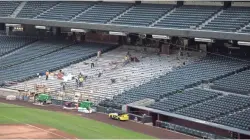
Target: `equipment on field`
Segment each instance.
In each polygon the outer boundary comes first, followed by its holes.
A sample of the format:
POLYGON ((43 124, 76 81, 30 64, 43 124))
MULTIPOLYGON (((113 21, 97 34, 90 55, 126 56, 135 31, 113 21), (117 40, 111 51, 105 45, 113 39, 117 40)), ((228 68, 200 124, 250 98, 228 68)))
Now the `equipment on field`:
POLYGON ((44 104, 50 104, 51 102, 51 96, 45 93, 42 93, 38 95, 36 99, 36 101, 37 101, 44 104))
POLYGON ((89 113, 96 112, 96 110, 92 108, 94 104, 92 102, 88 101, 84 101, 80 103, 79 102, 78 112, 89 113))
POLYGON ((121 121, 128 121, 129 119, 129 115, 126 113, 109 113, 109 118, 121 121))

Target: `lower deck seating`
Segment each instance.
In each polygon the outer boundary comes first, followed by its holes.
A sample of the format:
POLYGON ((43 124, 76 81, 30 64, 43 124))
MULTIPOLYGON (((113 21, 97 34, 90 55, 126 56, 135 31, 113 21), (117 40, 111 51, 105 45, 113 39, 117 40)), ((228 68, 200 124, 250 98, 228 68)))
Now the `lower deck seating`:
POLYGON ((250 94, 250 70, 247 70, 242 72, 234 74, 234 75, 227 77, 224 78, 214 82, 214 85, 211 86, 212 88, 221 90, 236 93, 243 94, 247 95, 250 94))
POLYGON ((52 52, 57 51, 71 44, 73 44, 72 43, 68 41, 64 41, 55 39, 47 39, 45 40, 41 40, 34 43, 28 45, 23 48, 23 49, 13 53, 14 54, 5 57, 1 59, 0 64, 0 69, 8 68, 9 67, 18 64, 28 61, 33 60, 31 59, 37 58, 52 52))
POLYGON ((246 110, 241 111, 234 114, 230 115, 214 120, 213 122, 220 124, 227 125, 225 126, 230 126, 236 128, 242 129, 244 130, 248 130, 249 132, 250 128, 250 109, 246 109, 246 110))
POLYGON ((163 76, 161 76, 150 81, 145 84, 139 86, 126 91, 119 95, 114 97, 113 100, 107 100, 101 105, 107 106, 111 106, 117 108, 121 108, 122 105, 130 103, 147 98, 158 100, 162 98, 175 93, 182 90, 196 86, 204 82, 211 82, 220 79, 225 76, 233 72, 244 69, 250 65, 245 62, 238 61, 238 60, 221 57, 215 56, 208 56, 200 61, 184 66, 173 71, 163 76))
POLYGON ((245 27, 247 28, 241 30, 241 33, 250 33, 250 26, 245 27))
POLYGON ((148 107, 152 108, 169 112, 173 112, 183 108, 209 100, 216 98, 222 94, 214 92, 210 92, 205 90, 202 90, 197 88, 197 89, 188 90, 183 92, 184 93, 178 93, 174 95, 167 97, 167 98, 153 104, 149 106, 148 107))
MULTIPOLYGON (((0 56, 4 54, 6 54, 17 49, 22 47, 36 40, 35 38, 23 37, 6 36, 5 36, 0 36, 0 42, 1 40, 0 47, 0 56)), ((0 61, 2 61, 1 59, 0 57, 0 61)))
POLYGON ((190 117, 208 121, 214 120, 215 119, 235 112, 250 107, 250 97, 245 97, 234 95, 226 95, 224 96, 195 105, 175 112, 175 113, 190 117))
POLYGON ((106 50, 111 48, 111 45, 106 45, 94 43, 85 43, 83 44, 76 44, 56 52, 40 57, 31 61, 20 64, 4 70, 0 70, 0 84, 4 84, 5 82, 14 81, 24 81, 35 77, 37 73, 43 73, 47 70, 53 71, 54 70, 60 69, 63 67, 65 67, 77 62, 82 61, 86 59, 95 55, 98 50, 106 51, 106 50))

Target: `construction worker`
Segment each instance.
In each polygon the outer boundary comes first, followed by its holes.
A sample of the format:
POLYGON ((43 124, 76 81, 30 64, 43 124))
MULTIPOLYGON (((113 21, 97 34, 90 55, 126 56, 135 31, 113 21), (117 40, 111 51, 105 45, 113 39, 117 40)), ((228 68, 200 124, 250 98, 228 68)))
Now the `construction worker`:
POLYGON ((47 70, 45 74, 46 74, 46 80, 48 80, 49 75, 49 71, 47 70))
POLYGON ((84 77, 82 75, 79 79, 79 86, 82 87, 83 85, 84 77))

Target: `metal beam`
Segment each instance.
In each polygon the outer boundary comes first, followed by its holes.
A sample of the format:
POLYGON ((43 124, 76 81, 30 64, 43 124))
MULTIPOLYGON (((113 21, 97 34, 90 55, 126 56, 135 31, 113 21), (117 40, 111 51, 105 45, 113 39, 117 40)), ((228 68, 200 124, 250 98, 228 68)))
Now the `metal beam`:
POLYGON ((211 31, 200 30, 188 29, 183 29, 161 28, 152 27, 132 26, 119 25, 109 24, 89 23, 79 22, 59 21, 36 19, 23 19, 19 18, 1 17, 0 19, 0 23, 6 23, 23 24, 27 24, 44 26, 63 27, 75 28, 84 29, 90 29, 108 31, 126 32, 131 33, 151 34, 164 35, 171 36, 188 37, 192 38, 196 37, 201 38, 220 39, 231 40, 246 41, 250 41, 250 34, 242 33, 225 32, 211 31))

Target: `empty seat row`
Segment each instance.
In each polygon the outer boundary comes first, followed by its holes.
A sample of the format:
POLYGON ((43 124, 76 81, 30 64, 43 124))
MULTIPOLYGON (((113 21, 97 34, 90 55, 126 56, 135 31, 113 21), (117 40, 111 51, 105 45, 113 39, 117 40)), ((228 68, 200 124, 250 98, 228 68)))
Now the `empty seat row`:
POLYGON ((230 8, 223 10, 223 12, 219 15, 216 17, 201 29, 206 30, 224 31, 226 32, 235 32, 249 23, 250 19, 250 10, 249 8, 237 7, 230 7, 230 8))
POLYGON ((59 3, 55 1, 28 1, 24 6, 21 11, 20 11, 16 17, 19 18, 33 18, 46 11, 51 8, 57 4, 59 3))
POLYGON ((174 11, 162 19, 154 25, 155 27, 170 28, 196 28, 203 23, 208 19, 212 17, 220 8, 220 7, 201 6, 181 6, 183 7, 176 8, 175 11, 174 11))
POLYGON ((0 17, 6 17, 11 15, 19 5, 21 2, 17 1, 0 1, 0 17))
POLYGON ((107 100, 103 105, 107 106, 111 106, 117 108, 121 108, 122 105, 130 103, 147 98, 155 99, 156 101, 163 98, 182 90, 196 86, 204 82, 212 82, 216 80, 220 79, 234 72, 242 69, 246 69, 250 65, 246 62, 244 62, 233 59, 216 56, 208 56, 202 60, 182 67, 175 70, 167 74, 154 79, 144 84, 124 92, 120 95, 114 96, 113 100, 107 100))
POLYGON ((98 50, 100 50, 104 51, 112 47, 111 45, 107 45, 92 43, 86 43, 82 44, 76 44, 61 50, 48 54, 24 63, 16 65, 7 69, 1 70, 0 71, 0 84, 5 84, 6 82, 13 81, 22 81, 27 80, 34 77, 38 73, 43 73, 47 70, 53 71, 54 70, 61 69, 61 68, 86 59, 95 55, 98 50))
MULTIPOLYGON (((26 45, 36 40, 35 38, 23 37, 6 36, 0 36, 1 43, 0 46, 0 56, 8 53, 15 50, 25 46, 26 45)), ((1 60, 0 62, 2 62, 2 58, 1 60)))
POLYGON ((188 90, 182 93, 178 93, 168 97, 167 98, 153 104, 149 106, 148 107, 152 108, 169 112, 173 112, 180 109, 196 104, 218 97, 218 96, 222 94, 219 93, 206 91, 207 90, 198 89, 198 88, 196 89, 188 90))
POLYGON ((250 97, 245 97, 229 94, 231 95, 227 95, 207 101, 203 103, 198 104, 181 110, 176 111, 175 113, 190 117, 195 118, 202 120, 210 121, 223 116, 227 115, 246 108, 250 107, 250 97))
POLYGON ((214 122, 220 124, 227 125, 225 126, 230 126, 232 127, 241 129, 249 131, 250 129, 250 109, 246 109, 246 110, 241 111, 237 113, 226 116, 213 121, 214 122))
POLYGON ((15 52, 11 55, 5 57, 1 59, 0 64, 0 69, 5 69, 11 66, 22 63, 28 61, 33 60, 31 59, 37 58, 42 56, 64 48, 71 44, 71 42, 54 39, 48 39, 44 40, 41 40, 34 43, 28 45, 23 48, 22 50, 15 52))
POLYGON ((114 24, 130 25, 139 26, 148 26, 161 17, 174 7, 172 6, 174 5, 159 5, 143 4, 139 4, 141 5, 136 5, 112 22, 114 24))
POLYGON ((53 20, 57 20, 68 21, 70 20, 77 15, 81 13, 93 4, 94 3, 88 2, 76 2, 72 1, 70 2, 62 2, 55 6, 45 13, 42 14, 37 17, 37 19, 53 20))
POLYGON ((79 22, 83 22, 100 23, 106 23, 113 19, 114 18, 122 13, 129 8, 132 4, 120 3, 101 3, 97 4, 92 7, 87 11, 81 14, 77 17, 74 20, 74 21, 79 22))
POLYGON ((243 94, 247 95, 250 94, 250 70, 245 70, 247 71, 240 72, 230 76, 224 78, 214 82, 214 85, 211 86, 212 88, 221 90, 236 93, 243 94))

